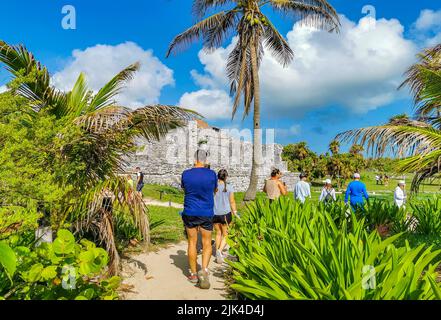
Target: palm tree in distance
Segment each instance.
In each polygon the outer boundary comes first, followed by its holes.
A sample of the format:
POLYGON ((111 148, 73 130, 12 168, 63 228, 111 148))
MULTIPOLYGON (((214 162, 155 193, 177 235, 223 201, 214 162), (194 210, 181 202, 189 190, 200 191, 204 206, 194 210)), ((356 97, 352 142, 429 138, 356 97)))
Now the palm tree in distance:
POLYGON ((340 150, 340 142, 336 140, 334 140, 330 143, 329 148, 329 149, 334 156, 339 154, 340 150))
POLYGON ((235 117, 242 98, 244 107, 243 119, 253 111, 253 126, 254 130, 252 170, 250 180, 250 184, 245 196, 244 201, 254 200, 257 192, 258 178, 261 161, 262 148, 259 68, 266 48, 283 66, 288 66, 294 58, 294 53, 287 42, 263 11, 268 7, 280 13, 301 19, 302 24, 330 31, 338 31, 340 26, 338 15, 332 6, 325 0, 194 0, 193 9, 194 16, 199 22, 177 36, 172 42, 167 53, 167 58, 170 54, 202 38, 204 49, 209 52, 221 46, 228 37, 233 33, 237 36, 238 40, 233 50, 229 54, 226 71, 231 84, 230 89, 231 93, 234 97, 233 112, 232 117, 235 117), (221 10, 207 17, 207 13, 215 8, 221 10))
POLYGON ((76 135, 73 140, 61 133, 57 136, 61 147, 55 149, 54 158, 59 159, 62 164, 71 165, 72 170, 68 172, 60 172, 58 181, 61 185, 74 187, 65 204, 63 213, 53 213, 62 222, 66 220, 74 224, 78 233, 91 232, 101 241, 105 243, 110 259, 109 271, 114 274, 118 273, 119 257, 115 241, 114 218, 109 210, 103 210, 103 197, 113 196, 113 211, 118 212, 133 220, 147 245, 150 241, 150 227, 147 208, 142 197, 132 190, 127 181, 117 173, 124 172, 126 164, 126 157, 135 151, 136 139, 141 137, 150 140, 156 140, 164 136, 168 131, 185 125, 188 120, 198 118, 197 113, 176 107, 163 105, 153 105, 133 110, 116 105, 114 99, 139 68, 139 64, 135 63, 122 71, 95 93, 87 86, 85 75, 81 73, 71 91, 63 92, 50 85, 50 76, 48 70, 38 62, 24 46, 12 46, 0 40, 0 63, 4 64, 15 81, 19 81, 12 90, 14 94, 25 98, 32 107, 34 116, 41 112, 53 115, 55 119, 75 129, 76 135), (85 167, 77 169, 78 163, 85 167))

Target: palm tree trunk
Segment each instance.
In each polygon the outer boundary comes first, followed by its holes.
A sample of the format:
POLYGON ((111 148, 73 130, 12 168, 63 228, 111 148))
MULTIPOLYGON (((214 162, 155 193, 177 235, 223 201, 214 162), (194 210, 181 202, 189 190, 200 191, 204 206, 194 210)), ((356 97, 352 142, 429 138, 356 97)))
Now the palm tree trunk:
POLYGON ((258 175, 262 161, 262 140, 261 127, 260 120, 261 122, 260 103, 260 86, 258 64, 257 58, 258 46, 258 41, 256 41, 256 35, 254 35, 251 40, 251 59, 253 79, 254 95, 254 128, 253 151, 252 167, 249 186, 244 198, 244 201, 251 201, 255 200, 257 192, 258 180, 258 175))

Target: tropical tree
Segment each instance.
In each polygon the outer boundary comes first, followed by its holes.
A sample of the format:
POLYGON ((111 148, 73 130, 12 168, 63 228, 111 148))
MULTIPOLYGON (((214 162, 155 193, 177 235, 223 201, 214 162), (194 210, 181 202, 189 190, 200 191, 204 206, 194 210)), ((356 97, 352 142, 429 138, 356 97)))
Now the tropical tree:
POLYGON ((172 42, 168 51, 167 56, 179 49, 201 38, 206 51, 211 51, 221 46, 232 32, 237 36, 237 41, 228 58, 227 67, 227 74, 231 84, 231 94, 235 96, 233 108, 233 119, 237 112, 243 96, 244 118, 253 111, 253 126, 254 130, 252 170, 250 180, 250 184, 245 196, 245 200, 254 200, 256 195, 258 182, 258 176, 261 160, 262 148, 259 68, 266 48, 283 66, 289 65, 294 57, 294 53, 287 42, 264 12, 265 7, 271 7, 274 11, 300 18, 303 24, 331 31, 338 31, 340 24, 338 16, 333 7, 325 0, 194 0, 194 16, 199 22, 177 36, 172 42), (206 17, 209 12, 214 9, 222 9, 218 12, 206 17))
POLYGON ((149 242, 149 227, 148 210, 142 199, 119 174, 124 171, 127 156, 136 150, 135 140, 141 137, 149 140, 158 139, 163 136, 170 130, 184 125, 186 121, 197 116, 193 112, 173 106, 153 105, 134 110, 119 106, 113 101, 139 68, 139 64, 135 63, 119 73, 99 90, 95 93, 88 87, 84 74, 80 74, 71 91, 67 92, 60 91, 50 84, 50 76, 46 67, 42 66, 24 46, 12 46, 0 40, 0 60, 13 77, 9 88, 13 94, 26 100, 31 109, 22 110, 29 113, 30 119, 35 118, 42 114, 49 115, 62 126, 51 143, 51 147, 43 151, 50 153, 49 161, 43 164, 48 171, 52 171, 59 185, 73 187, 71 192, 57 212, 52 211, 55 227, 60 228, 66 220, 75 223, 78 232, 90 232, 96 236, 98 241, 104 242, 110 255, 110 273, 117 273, 119 258, 115 242, 112 211, 117 210, 132 217, 146 242, 149 242), (113 209, 103 206, 104 200, 110 200, 113 209))
POLYGON ((416 193, 424 180, 439 176, 441 164, 441 126, 440 108, 441 104, 441 44, 420 53, 418 63, 409 68, 406 74, 406 78, 400 88, 408 86, 415 100, 415 117, 412 119, 404 115, 396 116, 384 125, 353 130, 340 134, 337 138, 343 141, 351 141, 366 146, 367 150, 375 156, 380 157, 387 153, 396 155, 400 160, 396 162, 395 170, 400 173, 416 172, 412 185, 412 191, 416 193))
POLYGON ((334 140, 330 143, 329 147, 329 151, 331 151, 332 155, 336 155, 339 154, 340 150, 340 142, 336 140, 334 140))
POLYGON ((351 146, 349 153, 355 156, 357 156, 361 155, 362 152, 364 152, 364 147, 361 145, 355 144, 351 146))

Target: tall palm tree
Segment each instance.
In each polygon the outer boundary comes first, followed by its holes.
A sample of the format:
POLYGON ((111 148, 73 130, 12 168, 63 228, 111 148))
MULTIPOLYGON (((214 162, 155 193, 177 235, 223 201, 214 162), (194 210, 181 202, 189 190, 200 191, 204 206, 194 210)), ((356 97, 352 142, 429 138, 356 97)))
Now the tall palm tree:
POLYGON ((441 119, 440 115, 441 99, 441 44, 425 50, 418 56, 420 60, 407 71, 405 80, 400 87, 409 86, 415 101, 415 117, 412 119, 404 115, 394 117, 385 125, 354 130, 342 133, 336 138, 346 141, 352 141, 366 146, 368 151, 378 157, 388 153, 394 154, 400 158, 396 167, 397 172, 401 173, 416 172, 412 185, 412 191, 416 193, 424 180, 439 176, 441 164, 441 119))
POLYGON ((167 56, 179 49, 201 38, 206 51, 211 51, 221 46, 226 39, 233 33, 238 37, 237 43, 229 56, 226 71, 231 84, 230 91, 235 96, 232 117, 236 115, 242 96, 244 107, 244 119, 253 110, 254 124, 253 157, 250 184, 245 196, 245 200, 254 200, 256 195, 258 182, 258 173, 260 168, 262 148, 259 68, 263 57, 265 48, 284 66, 289 65, 294 57, 294 53, 287 42, 263 11, 267 6, 277 12, 299 18, 307 25, 331 31, 338 31, 340 24, 338 15, 332 6, 325 0, 194 0, 193 11, 195 18, 200 21, 175 38, 172 42, 168 51, 167 56), (220 9, 220 11, 207 17, 207 13, 214 9, 220 9))
MULTIPOLYGON (((86 163, 84 168, 59 173, 59 184, 74 187, 72 199, 67 199, 64 211, 57 215, 59 226, 66 220, 74 222, 78 232, 92 231, 106 246, 111 258, 110 272, 114 274, 118 272, 119 257, 115 242, 112 210, 102 209, 103 198, 111 194, 113 199, 113 209, 128 215, 134 220, 146 243, 150 242, 148 211, 143 199, 133 191, 125 179, 118 174, 124 171, 127 156, 134 152, 136 139, 142 137, 148 140, 159 139, 170 130, 184 125, 189 120, 198 116, 194 112, 173 106, 153 105, 134 110, 116 105, 114 99, 139 68, 139 64, 135 63, 122 71, 95 93, 87 85, 84 73, 80 74, 71 91, 63 92, 50 85, 50 76, 48 70, 38 62, 24 46, 12 46, 0 40, 0 60, 11 74, 15 82, 13 90, 14 94, 24 97, 32 107, 35 115, 42 112, 52 115, 58 120, 79 131, 73 138, 62 131, 58 135, 60 147, 53 158, 63 164, 86 163)), ((48 170, 52 167, 48 162, 48 170)))

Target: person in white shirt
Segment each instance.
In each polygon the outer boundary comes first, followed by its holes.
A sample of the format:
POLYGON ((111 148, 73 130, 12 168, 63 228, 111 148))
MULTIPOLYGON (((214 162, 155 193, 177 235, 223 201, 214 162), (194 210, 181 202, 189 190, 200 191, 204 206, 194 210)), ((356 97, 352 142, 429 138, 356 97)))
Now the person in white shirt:
POLYGON ((311 192, 310 185, 306 182, 307 178, 307 175, 303 172, 300 176, 300 180, 295 187, 294 196, 294 198, 304 204, 307 198, 311 198, 311 192))
POLYGON ((406 191, 405 192, 406 182, 404 181, 400 181, 396 189, 395 190, 394 197, 394 201, 396 205, 400 208, 404 206, 406 202, 407 198, 406 191))
POLYGON ((325 181, 325 185, 320 196, 319 201, 328 204, 336 201, 336 194, 335 190, 332 186, 332 182, 329 178, 325 181))

